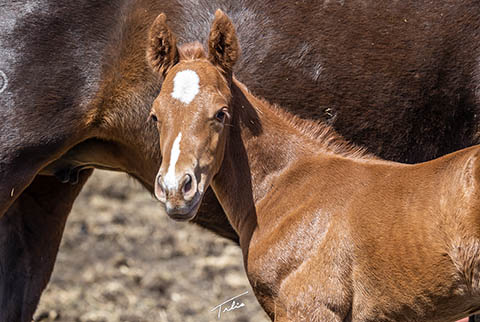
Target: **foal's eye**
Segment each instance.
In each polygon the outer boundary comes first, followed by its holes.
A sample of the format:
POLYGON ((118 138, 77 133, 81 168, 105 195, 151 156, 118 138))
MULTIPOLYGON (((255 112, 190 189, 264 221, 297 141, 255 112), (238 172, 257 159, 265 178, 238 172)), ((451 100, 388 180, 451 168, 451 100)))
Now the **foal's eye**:
POLYGON ((153 114, 150 114, 151 121, 152 119, 154 122, 158 122, 158 119, 156 115, 152 113, 153 114))
POLYGON ((225 107, 217 111, 215 115, 215 119, 219 122, 223 123, 224 122, 227 115, 226 109, 225 107))

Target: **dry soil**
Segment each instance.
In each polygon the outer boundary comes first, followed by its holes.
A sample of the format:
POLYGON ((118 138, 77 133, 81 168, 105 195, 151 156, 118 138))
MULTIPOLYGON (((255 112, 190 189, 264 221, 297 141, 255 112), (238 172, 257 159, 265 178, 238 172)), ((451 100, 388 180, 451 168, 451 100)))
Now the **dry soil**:
POLYGON ((150 194, 132 179, 123 174, 96 170, 77 200, 68 221, 52 278, 42 297, 34 321, 115 322, 119 321, 140 322, 167 322, 240 321, 265 322, 269 320, 258 304, 245 276, 240 249, 236 245, 194 225, 186 223, 178 223, 158 213, 158 204, 150 194), (237 305, 246 304, 236 310, 222 313, 220 319, 210 310, 227 299, 249 291, 238 299, 237 305))

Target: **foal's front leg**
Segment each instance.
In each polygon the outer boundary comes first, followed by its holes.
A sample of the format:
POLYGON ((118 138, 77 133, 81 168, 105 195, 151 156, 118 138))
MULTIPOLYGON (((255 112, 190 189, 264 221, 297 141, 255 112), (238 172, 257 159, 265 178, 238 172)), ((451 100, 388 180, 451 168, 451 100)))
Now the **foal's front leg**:
POLYGON ((30 322, 34 313, 40 297, 50 278, 63 232, 65 223, 74 201, 92 171, 81 172, 79 184, 75 185, 63 184, 53 177, 43 176, 37 176, 32 183, 15 202, 0 220, 0 322, 30 322))
POLYGON ((274 322, 310 322, 344 322, 351 321, 351 318, 344 318, 340 316, 336 313, 329 309, 325 306, 316 306, 314 314, 310 315, 306 314, 303 312, 288 312, 284 309, 276 309, 275 315, 274 322))
POLYGON ((293 321, 324 322, 343 322, 352 321, 352 294, 350 284, 350 270, 349 259, 341 248, 330 247, 327 240, 327 243, 307 257, 303 263, 294 271, 289 274, 281 284, 275 307, 275 321, 293 321), (336 253, 329 256, 322 256, 326 253, 326 249, 337 249, 336 253), (339 267, 338 262, 347 263, 343 267, 339 267))
POLYGON ((306 292, 314 282, 313 278, 309 280, 298 280, 298 284, 293 282, 291 285, 295 285, 295 290, 283 293, 279 302, 275 307, 275 315, 274 322, 281 322, 293 321, 304 322, 346 322, 352 320, 350 306, 348 300, 342 296, 341 292, 334 292, 342 287, 333 288, 328 294, 324 292, 316 290, 313 286, 310 292, 306 292))

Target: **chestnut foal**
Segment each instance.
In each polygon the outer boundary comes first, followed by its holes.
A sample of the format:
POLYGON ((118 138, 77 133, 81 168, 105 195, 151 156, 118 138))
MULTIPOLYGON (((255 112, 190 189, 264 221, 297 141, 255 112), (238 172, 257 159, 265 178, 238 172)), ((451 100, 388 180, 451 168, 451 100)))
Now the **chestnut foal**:
POLYGON ((151 27, 147 57, 152 68, 164 76, 163 88, 154 103, 151 116, 157 123, 163 160, 155 182, 155 193, 170 217, 177 220, 190 220, 195 216, 207 187, 211 185, 231 224, 239 235, 247 274, 256 296, 270 317, 276 321, 452 321, 476 312, 480 309, 479 267, 480 251, 480 166, 480 151, 477 147, 469 148, 423 164, 407 165, 379 160, 346 142, 327 126, 299 119, 254 96, 232 76, 232 68, 240 54, 234 27, 224 12, 217 11, 210 31, 207 56, 199 42, 177 47, 175 38, 166 23, 165 15, 160 15, 151 27))

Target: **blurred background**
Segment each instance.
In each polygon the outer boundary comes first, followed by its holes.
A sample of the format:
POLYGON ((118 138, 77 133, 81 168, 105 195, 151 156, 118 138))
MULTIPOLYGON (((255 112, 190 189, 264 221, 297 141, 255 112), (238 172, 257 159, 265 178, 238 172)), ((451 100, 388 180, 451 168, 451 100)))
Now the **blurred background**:
POLYGON ((43 294, 34 321, 112 322, 125 321, 173 322, 180 321, 248 321, 263 322, 270 321, 258 304, 245 275, 240 248, 234 244, 192 224, 175 222, 157 212, 158 203, 142 186, 124 174, 96 170, 77 200, 69 217, 53 274, 49 285, 43 294), (230 312, 222 313, 220 318, 211 309, 225 301, 247 291, 249 291, 236 300, 246 305, 230 312))

